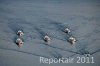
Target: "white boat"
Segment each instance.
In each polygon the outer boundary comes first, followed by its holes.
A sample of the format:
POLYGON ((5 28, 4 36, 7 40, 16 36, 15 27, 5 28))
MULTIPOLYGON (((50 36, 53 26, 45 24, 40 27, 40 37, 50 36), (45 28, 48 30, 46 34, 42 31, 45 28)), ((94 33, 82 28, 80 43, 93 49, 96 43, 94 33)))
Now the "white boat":
POLYGON ((47 35, 45 35, 43 39, 45 39, 43 40, 49 44, 51 40, 49 36, 47 35))
POLYGON ((69 28, 65 28, 64 31, 66 33, 70 33, 71 32, 69 28))
POLYGON ((17 32, 17 35, 21 36, 25 34, 20 30, 17 32))
POLYGON ((76 40, 75 38, 71 36, 71 38, 70 36, 68 40, 71 44, 75 44, 76 40))
POLYGON ((19 47, 23 45, 23 41, 19 38, 16 40, 16 43, 19 47))

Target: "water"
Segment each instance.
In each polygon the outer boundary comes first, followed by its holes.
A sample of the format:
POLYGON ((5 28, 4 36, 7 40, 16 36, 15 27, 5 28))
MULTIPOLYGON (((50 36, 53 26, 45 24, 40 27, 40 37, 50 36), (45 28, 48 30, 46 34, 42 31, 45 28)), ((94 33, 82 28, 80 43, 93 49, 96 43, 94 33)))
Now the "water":
MULTIPOLYGON (((100 1, 98 0, 83 0, 85 1, 79 0, 74 1, 66 0, 27 0, 16 0, 18 1, 12 0, 1 0, 0 3, 0 65, 5 66, 24 66, 22 65, 31 66, 47 66, 47 64, 40 64, 39 61, 39 57, 42 56, 47 58, 51 58, 58 57, 56 58, 67 57, 76 57, 77 55, 81 55, 80 56, 85 53, 88 52, 93 56, 95 57, 96 63, 97 64, 82 64, 84 66, 96 66, 100 65, 99 62, 98 58, 100 53, 100 44, 99 46, 100 40, 100 15, 100 1), (19 29, 23 30, 23 31, 25 35, 21 37, 24 41, 24 45, 20 48, 15 44, 15 40, 19 37, 16 35, 16 33, 19 29), (52 40, 51 39, 50 45, 46 45, 44 41, 43 40, 45 33, 48 33, 52 40), (74 45, 72 45, 68 42, 67 41, 69 36, 73 35, 77 40, 76 44, 74 45), (63 31, 64 27, 68 27, 70 28, 72 32, 69 34, 65 34, 63 31)), ((67 66, 65 65, 73 66, 77 66, 81 64, 52 64, 50 65, 53 66, 67 66)))

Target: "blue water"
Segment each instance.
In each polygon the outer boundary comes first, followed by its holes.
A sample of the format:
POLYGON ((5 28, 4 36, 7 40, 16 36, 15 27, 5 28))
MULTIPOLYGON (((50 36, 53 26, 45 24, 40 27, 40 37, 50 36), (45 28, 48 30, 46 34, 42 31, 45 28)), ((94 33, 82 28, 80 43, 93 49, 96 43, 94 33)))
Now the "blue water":
MULTIPOLYGON (((83 64, 81 65, 84 66, 98 66, 100 65, 99 61, 100 47, 99 42, 100 44, 100 1, 98 0, 54 0, 8 0, 0 0, 0 66, 46 66, 49 64, 40 64, 39 61, 39 57, 42 56, 48 58, 52 58, 71 57, 76 57, 77 55, 81 56, 88 52, 89 53, 95 58, 95 64, 83 64), (23 46, 20 48, 15 44, 15 40, 19 37, 15 34, 18 30, 22 30, 23 31, 25 35, 22 38, 24 42, 23 46), (52 39, 50 45, 46 45, 44 41, 43 40, 43 36, 46 34, 44 33, 48 33, 48 34, 51 38, 52 39), (67 41, 68 39, 71 35, 75 37, 77 39, 77 43, 76 41, 75 45, 72 45, 67 41), (66 34, 62 31, 65 27, 69 27, 71 29, 71 33, 70 34, 66 34)), ((79 66, 82 64, 76 64, 72 63, 74 64, 51 64, 51 66, 67 66, 65 65, 74 66, 79 66)))

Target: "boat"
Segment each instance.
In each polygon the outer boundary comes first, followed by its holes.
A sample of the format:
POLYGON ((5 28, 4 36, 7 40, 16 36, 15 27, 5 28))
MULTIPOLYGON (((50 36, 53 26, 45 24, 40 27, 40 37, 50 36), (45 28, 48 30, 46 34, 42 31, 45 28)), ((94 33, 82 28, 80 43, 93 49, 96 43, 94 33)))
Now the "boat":
POLYGON ((65 28, 64 31, 66 33, 70 33, 71 32, 69 28, 65 28))
POLYGON ((47 34, 46 34, 43 39, 45 39, 43 40, 49 44, 51 39, 50 38, 47 34))
POLYGON ((23 45, 23 43, 22 39, 18 38, 17 40, 16 38, 16 43, 19 47, 23 45))
POLYGON ((20 37, 25 34, 20 30, 17 32, 17 36, 18 34, 20 37))
POLYGON ((70 36, 68 40, 71 44, 75 44, 76 40, 76 37, 75 39, 72 35, 71 38, 70 36))

